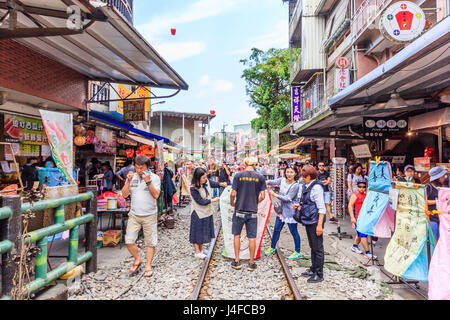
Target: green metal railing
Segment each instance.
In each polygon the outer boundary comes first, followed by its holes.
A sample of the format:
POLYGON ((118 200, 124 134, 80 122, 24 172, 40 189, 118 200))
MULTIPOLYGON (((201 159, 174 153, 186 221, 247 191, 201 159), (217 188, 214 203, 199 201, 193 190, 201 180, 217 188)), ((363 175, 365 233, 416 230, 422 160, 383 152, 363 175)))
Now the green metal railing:
MULTIPOLYGON (((30 211, 37 212, 53 208, 54 224, 44 228, 29 232, 23 235, 23 241, 25 245, 36 243, 39 248, 35 261, 35 279, 24 286, 24 298, 30 294, 48 285, 73 269, 86 262, 86 272, 97 272, 97 258, 96 235, 97 231, 96 220, 96 191, 92 188, 89 192, 77 195, 56 199, 45 200, 33 203, 21 203, 20 197, 10 198, 0 198, 3 206, 0 210, 0 241, 0 254, 12 254, 14 250, 21 253, 22 221, 22 215, 30 211), (48 237, 69 230, 70 231, 67 261, 47 273, 48 243, 48 237), (65 205, 82 202, 87 201, 87 213, 70 220, 65 221, 65 205), (86 224, 86 251, 78 257, 79 228, 81 224, 86 224)), ((13 277, 19 267, 14 264, 8 265, 7 270, 3 264, 2 272, 6 278, 2 279, 2 294, 6 295, 2 299, 8 299, 14 284, 13 277)), ((1 259, 9 259, 6 255, 1 259)))
MULTIPOLYGON (((7 252, 11 251, 12 247, 12 243, 8 240, 2 240, 4 241, 0 241, 0 254, 3 254, 7 252)), ((0 208, 0 220, 4 220, 9 219, 12 215, 12 210, 8 207, 4 207, 0 208)))
POLYGON ((32 213, 48 209, 54 209, 54 220, 55 224, 47 227, 30 232, 24 235, 26 245, 36 242, 40 250, 36 257, 35 268, 35 280, 26 285, 26 294, 32 293, 49 284, 88 260, 92 257, 92 252, 88 251, 78 257, 78 242, 79 226, 94 220, 94 216, 91 212, 84 215, 70 220, 65 221, 64 205, 91 200, 94 196, 92 192, 88 192, 79 195, 56 199, 45 200, 34 203, 32 206, 28 203, 22 204, 21 208, 22 214, 31 209, 32 213), (55 235, 66 230, 70 230, 70 241, 68 257, 66 262, 49 272, 47 272, 47 251, 48 236, 55 235))
MULTIPOLYGON (((2 240, 4 241, 0 241, 0 256, 12 250, 13 245, 11 241, 7 240, 2 240)), ((7 207, 3 207, 1 208, 0 209, 0 220, 5 220, 9 219, 12 215, 12 211, 11 208, 7 207)), ((1 291, 0 293, 0 300, 8 300, 8 296, 1 297, 1 291)))

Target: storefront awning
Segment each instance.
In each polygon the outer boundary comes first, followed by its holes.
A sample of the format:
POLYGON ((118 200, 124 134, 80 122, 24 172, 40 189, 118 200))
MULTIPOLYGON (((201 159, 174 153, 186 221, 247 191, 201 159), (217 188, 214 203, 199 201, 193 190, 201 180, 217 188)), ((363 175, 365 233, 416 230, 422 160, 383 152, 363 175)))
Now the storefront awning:
POLYGON ((302 138, 297 139, 289 142, 283 145, 279 148, 279 151, 282 152, 288 151, 296 148, 306 139, 302 137, 302 138))
POLYGON ((329 104, 332 109, 336 109, 340 107, 367 104, 371 104, 387 102, 395 89, 403 99, 411 99, 426 98, 450 86, 450 49, 450 15, 419 38, 407 46, 390 59, 330 99, 329 104))
MULTIPOLYGON (((67 66, 85 75, 91 80, 163 88, 188 90, 188 85, 120 13, 112 6, 99 1, 79 0, 55 0, 51 1, 33 0, 21 0, 21 7, 17 15, 17 30, 10 31, 5 29, 0 33, 0 37, 8 37, 67 66), (74 17, 66 11, 70 8, 80 8, 82 14, 85 18, 85 30, 77 34, 68 27, 69 16, 74 17), (53 36, 44 36, 49 34, 53 36)), ((8 8, 8 1, 0 0, 0 18, 6 15, 8 8)))
POLYGON ((166 143, 172 143, 169 139, 150 133, 137 129, 126 123, 117 121, 110 118, 105 114, 100 112, 94 111, 91 110, 89 114, 92 117, 106 123, 111 124, 117 127, 133 133, 147 139, 156 140, 162 140, 166 143))
POLYGON ((149 145, 153 147, 154 149, 155 145, 155 142, 152 140, 145 138, 142 137, 134 134, 126 134, 126 137, 130 139, 140 143, 144 145, 149 145))
POLYGON ((364 138, 352 131, 350 127, 359 128, 363 122, 363 117, 383 117, 414 116, 445 107, 435 97, 443 90, 450 86, 450 29, 450 15, 383 64, 352 84, 346 89, 328 100, 329 108, 324 108, 322 112, 311 119, 303 121, 299 126, 295 127, 296 131, 303 136, 310 137, 364 138), (407 104, 398 108, 386 108, 386 105, 395 89, 407 104))

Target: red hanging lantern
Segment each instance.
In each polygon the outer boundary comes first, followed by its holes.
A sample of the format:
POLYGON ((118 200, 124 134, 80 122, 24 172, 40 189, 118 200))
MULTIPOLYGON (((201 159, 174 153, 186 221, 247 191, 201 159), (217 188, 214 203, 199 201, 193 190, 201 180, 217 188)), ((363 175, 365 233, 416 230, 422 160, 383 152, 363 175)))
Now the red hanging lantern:
POLYGON ((171 33, 174 37, 176 33, 176 28, 171 28, 171 33))
POLYGON ((308 108, 310 106, 311 102, 309 99, 306 99, 305 102, 305 107, 308 108))
POLYGON ((211 115, 215 115, 216 111, 214 110, 210 110, 210 113, 211 115))
POLYGON ((133 158, 134 154, 134 149, 130 148, 125 150, 127 151, 126 152, 127 158, 133 158))

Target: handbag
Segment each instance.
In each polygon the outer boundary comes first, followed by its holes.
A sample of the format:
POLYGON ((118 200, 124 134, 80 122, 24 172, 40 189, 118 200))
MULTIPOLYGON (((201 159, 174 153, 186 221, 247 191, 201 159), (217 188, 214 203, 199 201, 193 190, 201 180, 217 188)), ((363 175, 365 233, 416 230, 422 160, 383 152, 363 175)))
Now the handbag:
MULTIPOLYGON (((275 196, 272 200, 274 206, 274 210, 277 214, 281 214, 282 212, 282 202, 276 197, 275 196)), ((286 195, 290 193, 289 192, 292 186, 298 182, 293 182, 289 188, 286 193, 286 195)))

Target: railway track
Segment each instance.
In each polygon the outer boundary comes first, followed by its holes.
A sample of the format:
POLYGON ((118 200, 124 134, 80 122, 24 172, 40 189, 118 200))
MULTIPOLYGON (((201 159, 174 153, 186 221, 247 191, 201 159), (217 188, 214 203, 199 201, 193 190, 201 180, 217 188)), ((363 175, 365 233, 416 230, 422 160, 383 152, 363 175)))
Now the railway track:
MULTIPOLYGON (((223 237, 220 237, 222 231, 220 219, 216 231, 216 236, 210 244, 208 254, 203 264, 196 284, 190 298, 192 300, 208 300, 212 299, 225 300, 239 299, 247 297, 245 291, 259 285, 259 292, 257 288, 250 293, 251 299, 273 299, 278 296, 283 300, 305 300, 306 296, 302 296, 297 286, 284 256, 277 246, 277 255, 279 264, 276 263, 277 259, 263 256, 255 262, 258 264, 257 271, 244 274, 245 266, 245 262, 242 270, 235 270, 231 269, 230 264, 231 259, 224 259, 219 251, 223 245, 223 237), (233 277, 237 277, 239 281, 243 283, 248 282, 243 289, 236 288, 233 277), (278 266, 283 275, 274 273, 278 266), (267 281, 258 281, 258 279, 264 279, 267 281)), ((268 226, 263 242, 263 248, 271 241, 272 235, 268 226)))

